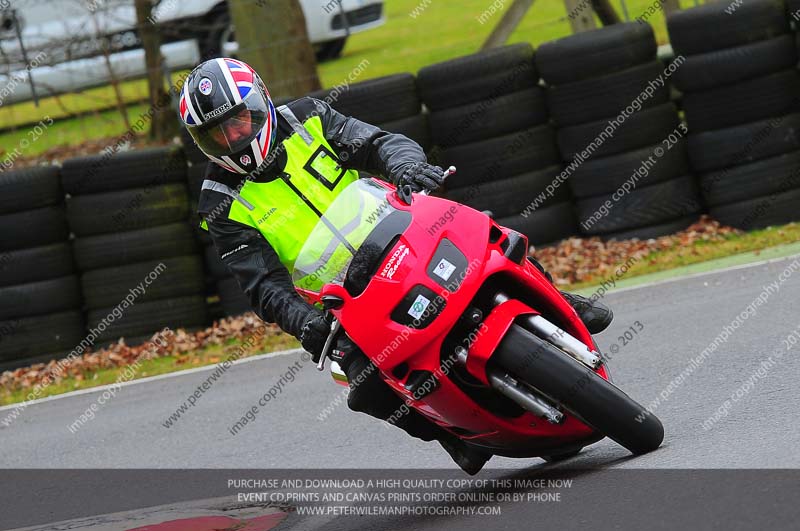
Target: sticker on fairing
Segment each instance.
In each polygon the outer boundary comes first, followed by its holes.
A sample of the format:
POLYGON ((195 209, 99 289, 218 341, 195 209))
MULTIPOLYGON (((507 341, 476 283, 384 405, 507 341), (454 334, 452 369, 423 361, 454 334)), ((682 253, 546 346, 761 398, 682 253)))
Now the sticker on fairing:
POLYGON ((456 266, 450 262, 443 258, 442 258, 432 272, 441 278, 445 281, 449 280, 456 268, 456 266))
POLYGON ((429 305, 431 301, 423 295, 421 294, 417 296, 414 302, 411 306, 407 313, 415 320, 419 319, 425 311, 429 305))

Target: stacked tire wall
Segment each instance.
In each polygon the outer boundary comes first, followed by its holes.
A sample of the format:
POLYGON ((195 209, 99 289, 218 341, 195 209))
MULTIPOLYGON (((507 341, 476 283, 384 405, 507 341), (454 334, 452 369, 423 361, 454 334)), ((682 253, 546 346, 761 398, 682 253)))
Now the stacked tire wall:
POLYGON ((183 128, 182 135, 182 141, 186 151, 188 165, 187 174, 187 181, 190 205, 189 214, 189 223, 196 240, 202 251, 205 270, 205 294, 207 299, 209 318, 215 320, 223 317, 240 315, 251 310, 249 302, 231 273, 221 260, 211 239, 207 232, 199 227, 200 219, 197 215, 197 206, 203 183, 209 162, 205 155, 197 148, 192 139, 183 128))
POLYGON ((743 229, 753 229, 797 220, 800 197, 800 105, 800 74, 796 68, 798 57, 795 36, 791 33, 785 3, 781 0, 752 0, 742 4, 732 13, 726 12, 727 3, 714 3, 673 14, 668 19, 668 28, 675 53, 684 55, 686 60, 673 81, 683 93, 683 106, 690 131, 689 140, 690 164, 699 178, 700 189, 712 217, 727 225, 743 229))
POLYGON ((630 23, 611 26, 543 44, 537 52, 537 66, 548 87, 548 104, 551 117, 557 129, 557 140, 560 153, 567 166, 568 182, 573 194, 581 232, 586 235, 621 239, 637 237, 648 238, 678 232, 696 221, 702 209, 694 180, 689 172, 684 125, 680 123, 676 107, 670 102, 670 89, 664 64, 656 59, 657 46, 652 29, 648 24, 630 23))
POLYGON ((315 92, 308 96, 328 102, 334 109, 343 114, 377 126, 391 132, 403 134, 416 141, 427 151, 431 145, 430 131, 427 114, 423 112, 417 87, 417 81, 412 74, 404 73, 374 79, 345 86, 336 87, 315 92))
POLYGON ((533 49, 528 43, 503 47, 429 66, 419 70, 418 83, 422 100, 429 110, 432 139, 435 146, 430 158, 444 167, 456 166, 458 170, 446 184, 448 198, 480 210, 490 210, 497 222, 527 235, 531 243, 540 244, 554 242, 577 233, 577 228, 568 189, 563 188, 532 210, 529 205, 556 177, 561 170, 553 129, 549 124, 543 89, 539 85, 539 76, 535 66, 533 49))
POLYGON ((200 327, 206 324, 206 305, 204 292, 202 260, 188 222, 189 203, 186 185, 186 160, 182 150, 175 148, 156 148, 136 151, 66 160, 62 169, 63 188, 67 194, 67 220, 74 236, 75 260, 81 274, 80 283, 87 315, 87 330, 98 346, 124 337, 129 344, 139 343, 164 327, 200 327))
POLYGON ((81 297, 78 279, 76 275, 65 214, 58 167, 45 166, 0 173, 0 369, 64 356, 84 337, 84 320, 81 311, 81 297))

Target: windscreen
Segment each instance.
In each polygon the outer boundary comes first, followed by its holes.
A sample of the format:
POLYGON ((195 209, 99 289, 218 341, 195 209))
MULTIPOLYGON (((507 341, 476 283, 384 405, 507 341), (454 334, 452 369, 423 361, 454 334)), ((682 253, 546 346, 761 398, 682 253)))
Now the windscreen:
POLYGON ((293 270, 293 282, 298 288, 318 292, 327 282, 343 285, 347 269, 355 254, 375 227, 395 210, 386 199, 389 190, 370 179, 359 179, 351 184, 340 193, 325 211, 303 246, 295 262, 293 270))

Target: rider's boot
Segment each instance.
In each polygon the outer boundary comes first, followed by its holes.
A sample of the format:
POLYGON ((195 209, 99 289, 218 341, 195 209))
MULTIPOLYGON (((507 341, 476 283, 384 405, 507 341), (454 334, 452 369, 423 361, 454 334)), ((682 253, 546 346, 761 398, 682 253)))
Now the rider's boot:
MULTIPOLYGON (((565 298, 575 310, 578 315, 584 323, 591 334, 596 334, 601 332, 609 326, 613 319, 613 313, 611 309, 603 304, 580 295, 561 292, 565 298)), ((528 260, 543 273, 550 282, 553 283, 552 277, 537 260, 532 257, 528 256, 528 260)))
POLYGON ((458 466, 465 472, 470 475, 475 475, 481 470, 487 461, 491 458, 492 454, 483 452, 468 446, 465 442, 459 439, 455 436, 445 432, 445 436, 441 436, 437 439, 441 445, 447 452, 458 466))
POLYGON ((426 441, 437 440, 462 470, 471 475, 475 475, 492 456, 469 447, 462 441, 405 404, 401 398, 381 379, 375 365, 351 342, 347 352, 339 352, 335 358, 347 376, 350 386, 347 405, 351 410, 361 412, 383 420, 405 431, 413 437, 426 441))
POLYGON ((601 303, 579 295, 562 292, 562 294, 574 309, 584 323, 591 334, 596 334, 601 332, 609 326, 613 319, 613 313, 611 309, 605 305, 601 303))

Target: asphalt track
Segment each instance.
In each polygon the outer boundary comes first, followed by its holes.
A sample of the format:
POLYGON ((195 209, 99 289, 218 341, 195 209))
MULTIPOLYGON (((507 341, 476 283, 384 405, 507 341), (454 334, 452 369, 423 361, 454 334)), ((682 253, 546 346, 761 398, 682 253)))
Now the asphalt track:
MULTIPOLYGON (((800 328, 800 267, 787 275, 789 264, 800 264, 796 257, 611 293, 604 298, 615 310, 615 324, 597 338, 601 350, 611 354, 614 382, 645 406, 660 398, 654 410, 667 429, 664 444, 657 452, 635 458, 610 440, 600 441, 570 461, 551 466, 538 459, 493 458, 478 478, 514 477, 558 472, 577 481, 562 503, 504 505, 503 517, 412 517, 387 520, 376 517, 304 517, 293 514, 280 527, 290 529, 549 529, 569 521, 568 529, 598 524, 593 515, 606 513, 608 528, 712 528, 743 529, 767 525, 771 528, 794 528, 799 473, 775 469, 800 469, 800 428, 795 420, 799 405, 800 345, 792 346, 789 336, 800 328), (745 478, 739 473, 711 472, 707 469, 774 469, 745 478), (728 337, 698 361, 693 362, 728 326, 728 337), (760 296, 762 304, 750 306, 760 296)), ((318 415, 342 393, 327 375, 300 361, 304 369, 235 436, 228 430, 300 359, 296 353, 235 365, 169 429, 163 423, 209 375, 207 370, 125 386, 97 411, 95 418, 72 433, 68 427, 98 399, 99 391, 30 405, 8 428, 0 423, 0 467, 11 469, 52 469, 332 469, 400 469, 454 469, 447 455, 436 444, 416 441, 370 417, 350 412, 343 403, 321 421, 318 415)), ((4 494, 0 529, 11 529, 91 515, 232 494, 220 488, 178 482, 140 490, 125 497, 111 487, 98 496, 98 484, 77 475, 70 495, 86 500, 79 506, 53 502, 46 512, 39 510, 42 499, 4 494)), ((13 474, 2 473, 6 481, 26 482, 13 474)), ((63 496, 50 492, 51 502, 63 496)), ((0 409, 0 420, 9 412, 0 409)))

